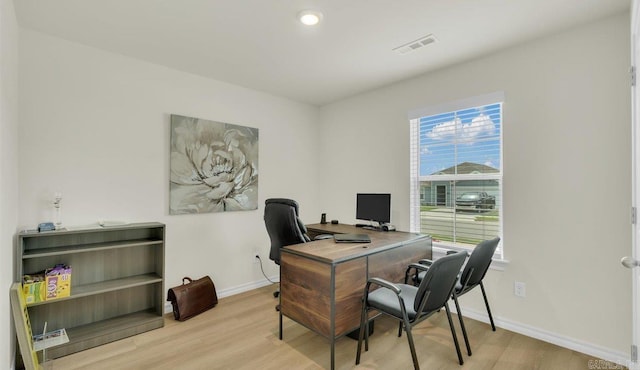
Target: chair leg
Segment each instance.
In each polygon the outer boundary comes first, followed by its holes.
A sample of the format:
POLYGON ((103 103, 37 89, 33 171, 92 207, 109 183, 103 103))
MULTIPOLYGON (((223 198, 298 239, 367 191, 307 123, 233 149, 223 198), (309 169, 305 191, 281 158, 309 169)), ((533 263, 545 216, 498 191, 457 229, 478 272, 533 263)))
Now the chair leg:
POLYGON ((398 337, 401 337, 402 335, 403 322, 401 321, 400 320, 398 331, 398 337))
POLYGON ((446 312, 447 316, 451 330, 458 357, 460 366, 464 364, 463 360, 456 334, 455 330, 451 316, 451 314, 447 304, 444 305, 446 312))
POLYGON ((369 337, 370 333, 369 330, 369 326, 370 322, 368 318, 365 321, 365 351, 366 353, 369 349, 369 337))
MULTIPOLYGON (((366 305, 363 300, 361 315, 359 335, 357 351, 356 358, 356 365, 360 364, 361 350, 363 337, 365 334, 365 325, 368 329, 368 323, 366 319, 367 314, 366 305)), ((365 350, 368 350, 368 331, 367 333, 367 338, 365 346, 365 350)))
POLYGON ((485 303, 490 321, 491 325, 493 331, 496 331, 496 329, 492 315, 489 305, 488 301, 482 281, 481 280, 480 285, 481 289, 485 303))
POLYGON ((468 354, 471 357, 472 353, 470 346, 468 337, 464 323, 461 311, 457 297, 454 292, 453 297, 453 299, 455 303, 456 309, 458 313, 458 316, 466 346, 468 354))
POLYGON ((419 370, 419 365, 416 352, 414 343, 411 331, 411 326, 407 323, 405 323, 405 327, 409 344, 415 370, 419 370))

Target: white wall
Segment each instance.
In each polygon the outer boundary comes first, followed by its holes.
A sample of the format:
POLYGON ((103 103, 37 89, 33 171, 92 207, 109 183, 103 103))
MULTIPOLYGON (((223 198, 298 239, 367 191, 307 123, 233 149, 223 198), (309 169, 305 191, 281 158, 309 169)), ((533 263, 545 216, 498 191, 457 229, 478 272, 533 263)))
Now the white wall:
POLYGON ((12 0, 0 0, 0 175, 0 256, 0 288, 3 297, 0 301, 0 344, 0 368, 12 368, 14 349, 13 345, 14 331, 11 319, 8 295, 9 288, 13 280, 13 239, 18 221, 18 165, 17 161, 18 149, 17 143, 18 131, 18 29, 12 0))
POLYGON ((166 224, 166 288, 179 284, 183 276, 199 277, 206 274, 211 276, 219 292, 264 281, 258 265, 253 262, 256 249, 261 253, 268 276, 277 276, 277 268, 268 258, 269 240, 263 222, 264 199, 271 197, 290 197, 300 201, 303 220, 315 220, 319 218, 318 181, 316 166, 318 108, 248 89, 184 73, 58 39, 28 30, 20 29, 20 117, 19 142, 20 226, 33 228, 40 222, 53 219, 51 203, 54 191, 62 192, 62 222, 67 225, 94 224, 97 220, 158 221, 166 224), (169 121, 171 113, 255 127, 259 129, 259 209, 255 211, 168 216, 169 163, 169 121))
MULTIPOLYGON (((503 322, 583 345, 592 352, 605 351, 626 357, 631 343, 631 288, 629 271, 620 267, 619 258, 630 253, 631 241, 630 215, 631 176, 629 59, 629 15, 625 14, 597 22, 551 37, 542 39, 332 104, 321 108, 322 172, 333 174, 322 178, 321 195, 323 211, 346 222, 354 222, 354 199, 357 192, 392 192, 392 222, 402 229, 409 229, 409 127, 406 113, 410 110, 498 91, 504 91, 504 250, 510 263, 504 272, 492 271, 487 276, 488 295, 495 315, 503 322), (527 298, 514 297, 513 284, 515 280, 527 283, 527 298)), ((464 308, 485 312, 479 291, 460 299, 464 308)), ((416 58, 429 56, 419 51, 405 57, 416 58)))

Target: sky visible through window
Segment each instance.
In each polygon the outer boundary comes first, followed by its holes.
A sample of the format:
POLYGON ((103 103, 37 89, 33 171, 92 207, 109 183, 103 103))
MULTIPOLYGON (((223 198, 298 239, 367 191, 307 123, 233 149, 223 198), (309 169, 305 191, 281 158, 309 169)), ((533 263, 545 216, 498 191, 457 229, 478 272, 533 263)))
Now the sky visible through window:
POLYGON ((502 122, 501 121, 501 103, 477 107, 420 118, 420 176, 428 176, 462 163, 467 162, 482 164, 500 170, 501 166, 500 143, 502 122))

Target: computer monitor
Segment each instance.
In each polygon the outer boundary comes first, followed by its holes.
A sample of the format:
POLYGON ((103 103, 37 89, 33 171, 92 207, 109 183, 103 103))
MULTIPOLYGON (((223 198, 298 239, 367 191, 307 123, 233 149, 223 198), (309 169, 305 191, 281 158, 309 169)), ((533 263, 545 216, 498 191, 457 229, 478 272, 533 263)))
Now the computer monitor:
POLYGON ((362 220, 375 221, 381 224, 390 222, 390 217, 391 195, 387 194, 359 193, 358 192, 356 202, 356 219, 362 220))

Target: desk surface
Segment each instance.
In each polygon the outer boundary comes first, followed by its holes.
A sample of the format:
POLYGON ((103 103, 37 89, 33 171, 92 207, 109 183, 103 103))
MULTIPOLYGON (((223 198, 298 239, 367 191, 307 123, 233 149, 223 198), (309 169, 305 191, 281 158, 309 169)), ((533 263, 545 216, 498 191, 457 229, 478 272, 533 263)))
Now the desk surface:
POLYGON ((345 224, 313 224, 306 225, 308 229, 324 233, 334 234, 339 233, 349 233, 368 234, 371 239, 371 243, 336 243, 332 238, 294 245, 285 247, 288 252, 327 263, 339 263, 394 248, 409 242, 429 237, 423 234, 395 231, 389 232, 369 230, 345 224))

